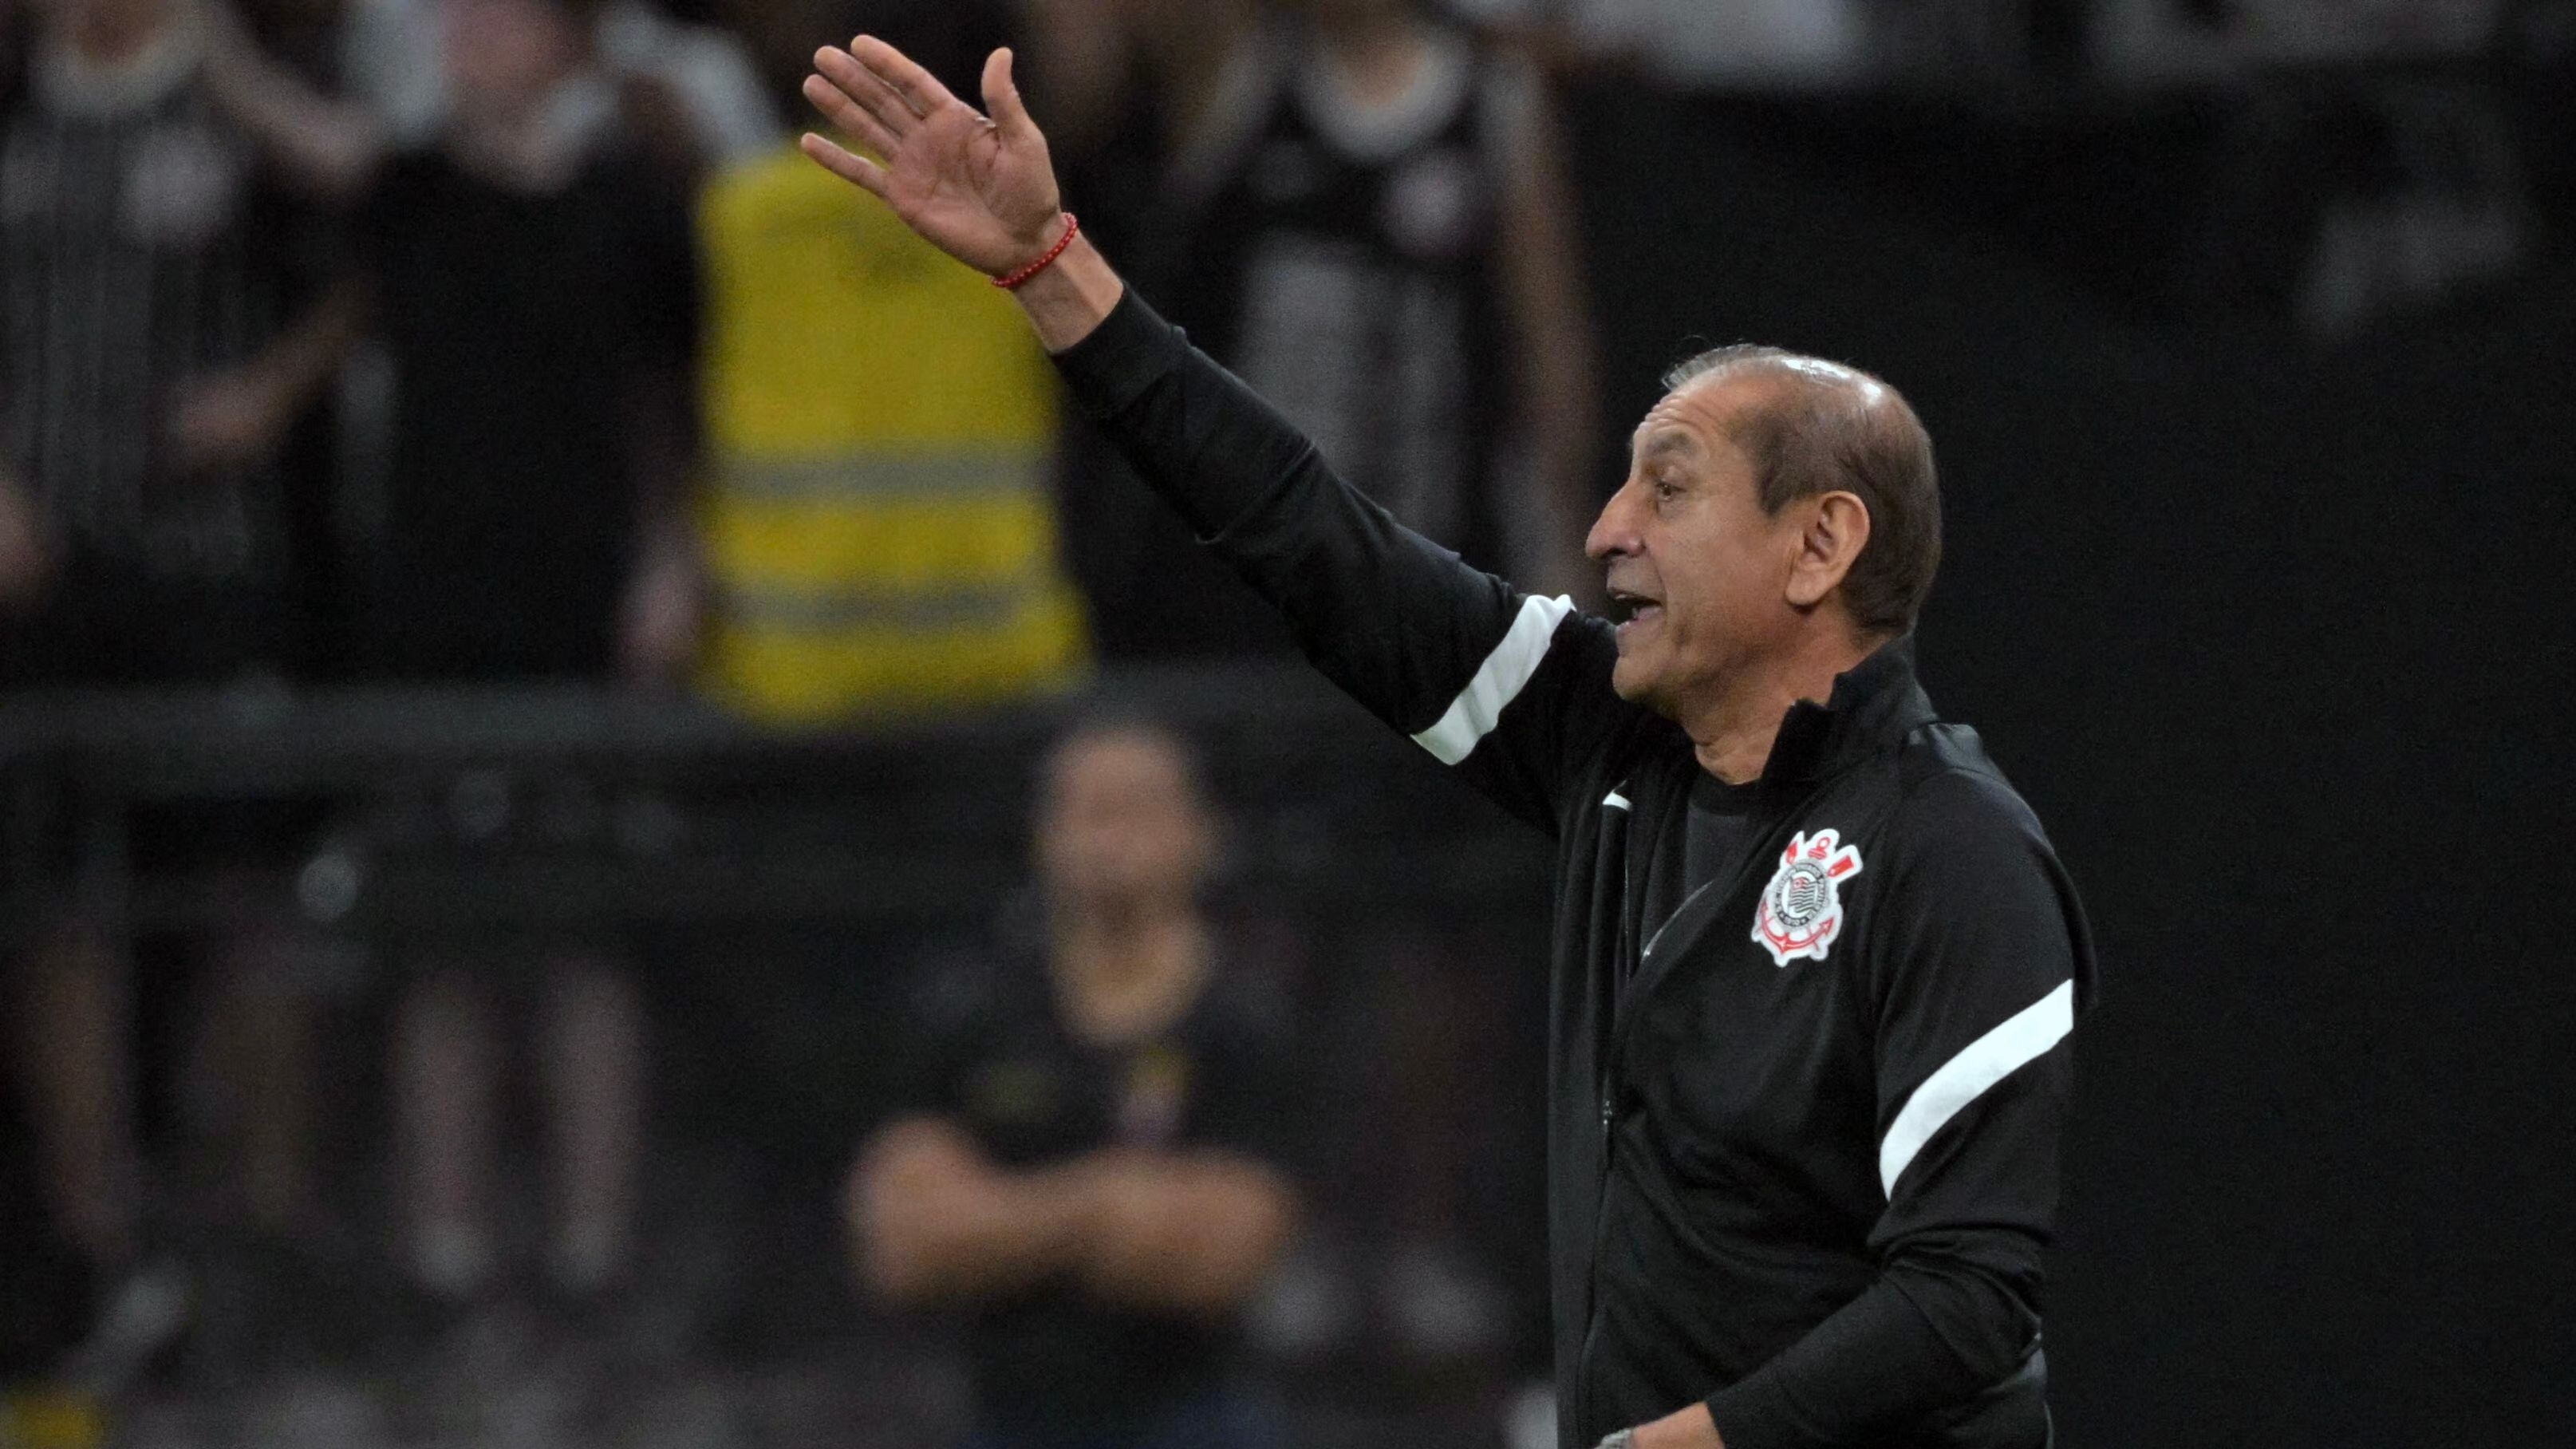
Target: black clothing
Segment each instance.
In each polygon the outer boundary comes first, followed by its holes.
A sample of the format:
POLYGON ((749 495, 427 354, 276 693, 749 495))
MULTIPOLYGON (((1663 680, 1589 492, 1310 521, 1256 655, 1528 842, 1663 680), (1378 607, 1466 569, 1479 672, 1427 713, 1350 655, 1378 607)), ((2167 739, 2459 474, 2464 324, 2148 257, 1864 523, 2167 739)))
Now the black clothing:
POLYGON ((1456 35, 1439 30, 1402 98, 1372 117, 1334 90, 1319 42, 1268 32, 1246 43, 1244 114, 1207 121, 1209 155, 1176 165, 1173 237, 1184 243, 1169 259, 1174 314, 1203 346, 1294 422, 1336 469, 1412 528, 1484 567, 1504 558, 1494 444, 1509 429, 1509 381, 1495 258, 1510 155, 1503 113, 1513 105, 1535 110, 1534 84, 1456 35), (1514 102, 1503 97, 1516 80, 1529 92, 1514 102))
MULTIPOLYGON (((1335 92, 1318 44, 1292 27, 1266 27, 1244 40, 1212 86, 1216 96, 1182 155, 1152 155, 1161 119, 1139 106, 1109 154, 1087 170, 1117 195, 1142 174, 1162 177, 1154 204, 1128 198, 1123 210, 1148 216, 1127 254, 1170 314, 1313 439, 1335 468, 1417 531, 1487 567, 1530 545, 1530 521, 1513 516, 1518 493, 1509 337, 1500 303, 1498 237, 1517 137, 1542 113, 1534 74, 1443 28, 1401 98, 1369 111, 1335 92)), ((1098 433, 1077 420, 1068 426, 1061 530, 1069 564, 1092 606, 1096 643, 1106 659, 1284 654, 1290 647, 1272 610, 1205 554, 1123 467, 1098 433)))
POLYGON ((277 464, 193 465, 175 452, 175 425, 194 387, 239 374, 268 348, 315 274, 316 221, 263 180, 256 142, 214 102, 187 25, 173 26, 126 64, 94 69, 42 35, 27 58, 27 84, 0 113, 0 470, 23 486, 62 552, 36 610, 0 621, 0 687, 210 682, 292 665, 301 640, 287 603, 293 583, 285 468, 277 464))
POLYGON ((376 287, 378 326, 394 365, 396 398, 383 535, 360 577, 361 668, 414 680, 600 675, 613 665, 616 616, 633 556, 639 512, 638 418, 656 379, 685 378, 694 353, 698 292, 694 242, 683 198, 639 157, 613 150, 593 156, 562 190, 540 194, 494 184, 435 151, 396 160, 372 197, 361 228, 376 287))
POLYGON ((2032 1449, 2048 1439, 2037 1313, 2072 1061, 2065 1039, 2093 966, 2076 894, 2037 823, 1964 726, 1940 722, 1913 677, 1908 643, 1891 644, 1785 717, 1746 826, 1756 845, 1719 877, 1695 886, 1686 875, 1688 801, 1703 773, 1679 727, 1613 694, 1614 630, 1559 601, 1524 596, 1410 532, 1331 473, 1304 438, 1133 297, 1059 362, 1077 397, 1199 533, 1276 605, 1321 671, 1559 846, 1551 995, 1550 1219, 1561 1443, 1572 1449, 1705 1396, 1730 1449, 1836 1444, 2032 1449))
MULTIPOLYGON (((1253 1000, 1228 986, 1221 966, 1184 1018, 1157 1038, 1112 1050, 1076 1040, 1060 1021, 1042 957, 1032 945, 1008 952, 994 970, 939 970, 899 1107, 953 1119, 1002 1167, 1024 1169, 1114 1146, 1218 1150, 1283 1167, 1290 1153, 1282 1134, 1296 1115, 1282 1036, 1253 1000)), ((1110 1435, 1150 1423, 1222 1387, 1237 1355, 1234 1327, 1103 1304, 1072 1283, 1054 1282, 974 1312, 967 1342, 982 1425, 1000 1430, 1110 1435)))
MULTIPOLYGON (((15 1082, 0 1091, 0 1280, 10 1286, 0 1297, 0 1382, 15 1384, 40 1378, 81 1337, 92 1289, 92 1270, 78 1251, 63 1238, 48 1205, 40 1168, 42 1157, 34 1130, 26 1124, 15 1082)), ((24 881, 8 883, 24 890, 24 881)))
POLYGON ((32 611, 0 616, 0 688, 226 684, 281 668, 289 661, 294 632, 283 596, 245 582, 174 577, 134 567, 131 562, 81 554, 66 560, 32 611))
MULTIPOLYGON (((0 453, 85 570, 118 586, 161 579, 275 590, 285 575, 283 504, 277 470, 264 466, 189 469, 173 452, 173 424, 190 386, 234 373, 272 343, 296 280, 288 214, 260 183, 255 142, 213 99, 184 26, 174 26, 127 68, 92 71, 50 40, 35 46, 27 95, 0 120, 0 453)), ((98 605, 114 610, 113 586, 98 605)))
POLYGON ((1752 842, 1754 817, 1760 793, 1758 781, 1732 785, 1704 773, 1694 782, 1690 796, 1685 838, 1684 878, 1692 890, 1734 870, 1752 842))

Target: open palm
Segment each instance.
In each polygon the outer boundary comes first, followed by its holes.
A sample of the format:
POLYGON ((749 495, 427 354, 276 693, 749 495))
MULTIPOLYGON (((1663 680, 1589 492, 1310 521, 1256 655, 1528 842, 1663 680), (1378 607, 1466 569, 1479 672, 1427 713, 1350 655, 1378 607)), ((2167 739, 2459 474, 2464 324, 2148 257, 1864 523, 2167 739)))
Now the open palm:
POLYGON ((884 160, 873 161, 818 135, 805 135, 802 149, 819 164, 884 200, 907 225, 950 255, 989 274, 1007 273, 1042 255, 1060 236, 1060 194, 1044 137, 1032 122, 1013 83, 1011 52, 998 50, 987 60, 982 87, 990 118, 960 101, 934 76, 888 44, 862 35, 846 49, 819 49, 803 92, 841 131, 884 160))

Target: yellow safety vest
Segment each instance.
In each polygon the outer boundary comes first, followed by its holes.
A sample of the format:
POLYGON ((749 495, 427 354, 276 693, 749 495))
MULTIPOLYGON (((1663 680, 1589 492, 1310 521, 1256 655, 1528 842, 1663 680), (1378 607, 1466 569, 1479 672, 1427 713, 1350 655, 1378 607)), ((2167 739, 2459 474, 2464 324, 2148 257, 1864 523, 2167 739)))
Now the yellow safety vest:
POLYGON ((757 718, 783 724, 816 723, 856 712, 994 701, 1071 684, 1087 666, 1086 632, 1078 598, 1061 568, 1048 488, 1056 429, 1055 378, 1014 303, 982 278, 920 241, 882 206, 790 150, 718 177, 702 199, 699 218, 711 309, 704 396, 710 468, 701 511, 713 600, 705 683, 712 694, 757 718))

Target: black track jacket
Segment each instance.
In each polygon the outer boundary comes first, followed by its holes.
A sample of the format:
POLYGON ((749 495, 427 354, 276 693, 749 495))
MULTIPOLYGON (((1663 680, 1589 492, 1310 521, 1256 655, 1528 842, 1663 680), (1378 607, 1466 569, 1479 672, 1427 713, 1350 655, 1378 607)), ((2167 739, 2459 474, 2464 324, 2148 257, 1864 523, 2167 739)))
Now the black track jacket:
POLYGON ((1563 602, 1521 594, 1408 531, 1330 471, 1305 438, 1131 294, 1096 332, 1058 360, 1078 401, 1210 545, 1283 612, 1313 663, 1371 711, 1556 842, 1549 1139, 1552 1288, 1561 1443, 1569 1449, 1706 1399, 1729 1449, 1835 1445, 2035 1449, 2049 1441, 2038 1311, 2070 1077, 2068 1034, 2093 970, 2077 895, 2033 816, 1963 726, 1937 721, 1900 641, 1841 678, 1827 704, 1788 712, 1757 792, 1757 847, 1732 876, 1692 888, 1681 878, 1694 746, 1676 725, 1612 693, 1613 630, 1563 602))

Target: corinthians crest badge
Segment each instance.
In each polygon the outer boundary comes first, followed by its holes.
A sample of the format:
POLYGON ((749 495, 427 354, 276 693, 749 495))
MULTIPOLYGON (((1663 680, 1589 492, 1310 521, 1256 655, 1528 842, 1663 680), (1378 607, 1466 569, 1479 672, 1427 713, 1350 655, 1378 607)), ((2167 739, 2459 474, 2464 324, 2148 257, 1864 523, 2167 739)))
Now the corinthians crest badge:
POLYGON ((1781 863, 1760 898, 1751 937, 1783 968, 1798 958, 1824 959, 1844 920, 1838 885, 1864 868, 1858 848, 1842 846, 1834 829, 1819 830, 1812 838, 1802 832, 1794 836, 1783 855, 1781 863))

